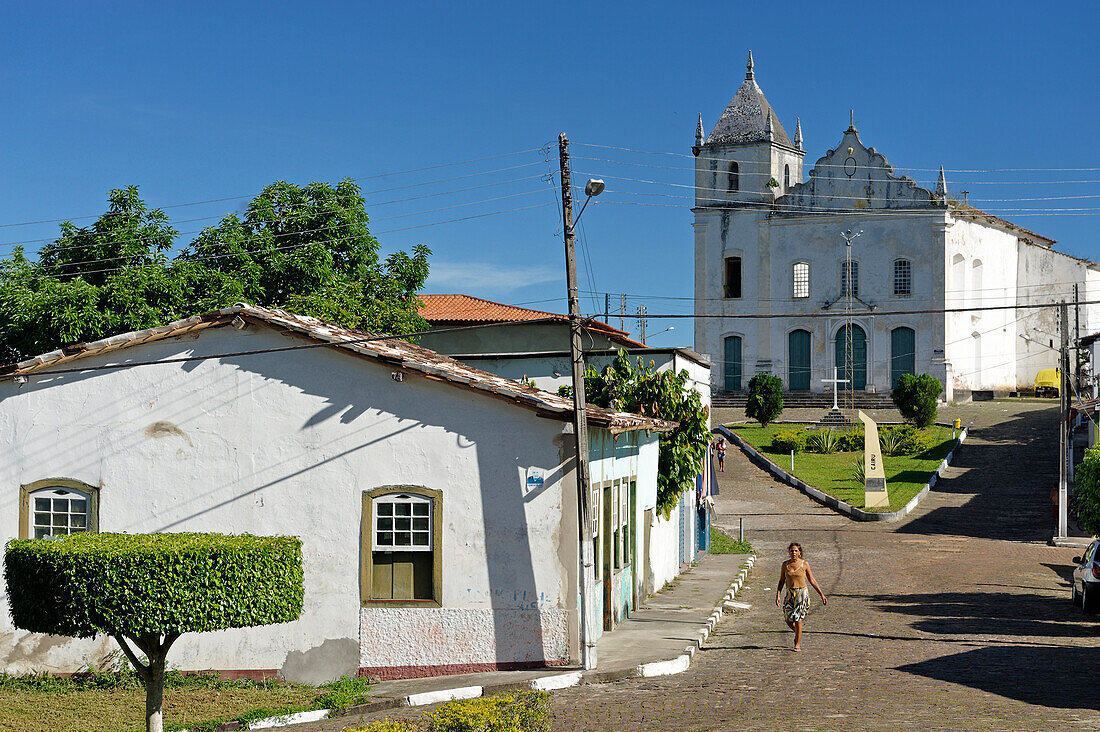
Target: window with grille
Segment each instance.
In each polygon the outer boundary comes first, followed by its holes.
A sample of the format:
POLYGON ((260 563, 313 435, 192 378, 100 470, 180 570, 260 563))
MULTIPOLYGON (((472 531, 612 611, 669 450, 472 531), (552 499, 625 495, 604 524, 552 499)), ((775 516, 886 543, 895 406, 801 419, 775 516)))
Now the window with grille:
POLYGON ((48 488, 33 492, 30 497, 32 505, 31 537, 38 539, 90 531, 91 503, 90 496, 81 492, 65 488, 48 488))
POLYGON ((849 294, 855 296, 859 296, 859 263, 855 261, 849 262, 841 262, 841 294, 845 296, 849 294))
POLYGON ((808 262, 798 262, 793 265, 792 270, 793 297, 798 298, 806 298, 810 296, 810 266, 808 262))
POLYGON ((363 549, 362 596, 364 603, 402 601, 417 603, 441 601, 441 583, 442 538, 440 534, 442 502, 442 492, 412 485, 374 489, 364 494, 363 517, 364 545, 363 549))
POLYGON ((894 261, 893 278, 893 292, 894 296, 910 296, 912 293, 912 283, 911 262, 906 259, 899 259, 894 261))

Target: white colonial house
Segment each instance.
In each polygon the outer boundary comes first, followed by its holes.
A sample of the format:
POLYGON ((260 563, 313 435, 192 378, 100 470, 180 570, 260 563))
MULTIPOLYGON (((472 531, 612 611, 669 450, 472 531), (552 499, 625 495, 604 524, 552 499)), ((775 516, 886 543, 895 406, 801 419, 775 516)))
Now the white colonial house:
MULTIPOLYGON (((239 305, 159 327, 69 347, 0 369, 0 439, 7 447, 0 469, 0 543, 16 537, 50 537, 82 531, 143 532, 205 531, 299 536, 304 543, 305 613, 288 624, 183 636, 169 658, 178 667, 316 683, 350 673, 370 673, 384 678, 575 664, 580 650, 578 500, 574 469, 571 401, 462 364, 427 349, 275 310, 239 305)), ((589 417, 598 576, 596 624, 613 628, 663 576, 670 548, 655 546, 645 526, 656 504, 657 436, 669 423, 592 407, 589 417)), ((101 664, 114 649, 110 638, 79 640, 24 632, 13 627, 6 601, 0 598, 0 672, 71 672, 101 664)))
MULTIPOLYGON (((1055 241, 949 197, 942 167, 935 191, 896 174, 884 155, 863 143, 853 121, 838 141, 804 176, 801 123, 791 140, 756 82, 751 51, 745 80, 708 136, 699 117, 695 147, 695 308, 695 350, 710 355, 716 364, 715 387, 740 392, 754 373, 769 372, 779 376, 788 390, 822 391, 834 367, 849 374, 855 390, 888 392, 902 373, 929 372, 944 383, 946 399, 965 399, 973 392, 1008 392, 1030 388, 1039 369, 1057 367, 1058 308, 1026 309, 1020 306, 1068 299, 1075 283, 1082 302, 1100 299, 1100 265, 1054 250, 1055 241), (843 231, 856 233, 848 258, 843 231)), ((1082 334, 1100 327, 1100 309, 1083 305, 1079 313, 1082 334)))

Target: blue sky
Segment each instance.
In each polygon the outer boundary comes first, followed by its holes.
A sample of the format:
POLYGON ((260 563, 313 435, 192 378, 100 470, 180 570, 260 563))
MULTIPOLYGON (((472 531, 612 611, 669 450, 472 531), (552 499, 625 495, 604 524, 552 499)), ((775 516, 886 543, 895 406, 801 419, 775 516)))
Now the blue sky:
MULTIPOLYGON (((1100 172, 1095 4, 973 3, 559 3, 531 6, 521 3, 193 3, 160 9, 149 3, 44 3, 0 9, 3 110, 0 252, 56 234, 57 224, 13 225, 100 214, 109 188, 138 184, 148 204, 165 208, 181 232, 193 232, 238 209, 268 182, 361 179, 374 229, 387 252, 424 242, 434 250, 428 292, 458 292, 563 312, 565 284, 557 188, 544 178, 556 162, 556 134, 565 130, 573 142, 575 178, 605 177, 609 190, 586 211, 582 223, 582 290, 628 294, 629 311, 644 303, 650 312, 689 312, 692 290, 691 147, 698 112, 709 130, 743 79, 746 52, 754 50, 757 80, 790 133, 801 116, 809 165, 839 140, 853 106, 862 139, 920 182, 943 163, 952 190, 969 189, 972 203, 1058 240, 1063 251, 1099 260, 1100 172)), ((651 345, 691 345, 690 322, 680 321, 651 345)), ((602 310, 604 296, 585 293, 582 309, 602 310)), ((651 334, 673 323, 650 322, 651 334)))

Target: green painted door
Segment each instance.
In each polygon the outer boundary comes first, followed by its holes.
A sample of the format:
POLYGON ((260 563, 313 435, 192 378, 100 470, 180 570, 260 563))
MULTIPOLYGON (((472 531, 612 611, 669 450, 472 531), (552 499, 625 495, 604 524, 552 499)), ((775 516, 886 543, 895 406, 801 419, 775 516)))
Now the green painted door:
POLYGON ((811 334, 805 330, 794 330, 789 335, 788 353, 789 357, 788 372, 788 390, 810 390, 810 356, 811 334))
MULTIPOLYGON (((866 333, 859 325, 853 325, 851 330, 852 354, 851 370, 853 383, 850 388, 860 391, 866 388, 867 365, 866 360, 866 333)), ((848 370, 846 366, 846 343, 849 337, 846 325, 838 331, 835 343, 835 361, 837 365, 839 378, 847 378, 848 370)), ((841 390, 849 388, 849 384, 841 384, 841 390)))
POLYGON ((891 330, 891 380, 892 388, 897 386, 900 376, 904 374, 915 374, 915 331, 907 327, 900 327, 891 330))
POLYGON ((743 371, 742 360, 742 338, 738 336, 731 336, 724 339, 724 390, 729 391, 740 391, 743 371))

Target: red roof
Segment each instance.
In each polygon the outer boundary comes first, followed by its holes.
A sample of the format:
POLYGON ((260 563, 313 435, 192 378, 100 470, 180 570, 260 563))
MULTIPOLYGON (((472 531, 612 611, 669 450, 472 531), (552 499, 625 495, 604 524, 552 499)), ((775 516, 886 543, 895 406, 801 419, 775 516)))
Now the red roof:
MULTIPOLYGON (((549 320, 559 322, 568 322, 567 316, 560 314, 499 303, 463 294, 421 294, 420 316, 433 325, 452 325, 482 323, 498 323, 549 320)), ((629 347, 646 347, 641 343, 630 338, 628 333, 594 319, 585 319, 583 323, 586 329, 604 334, 613 340, 629 347)))

